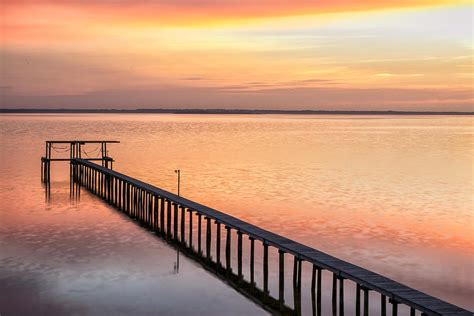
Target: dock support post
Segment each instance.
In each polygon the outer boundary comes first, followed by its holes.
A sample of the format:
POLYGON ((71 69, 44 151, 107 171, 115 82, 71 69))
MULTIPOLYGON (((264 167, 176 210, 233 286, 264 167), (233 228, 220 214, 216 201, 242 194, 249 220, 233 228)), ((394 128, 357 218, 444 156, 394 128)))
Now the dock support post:
POLYGON ((127 206, 128 200, 128 195, 127 197, 128 191, 128 185, 126 181, 122 181, 122 191, 123 189, 122 206, 123 212, 127 213, 128 205, 127 206))
POLYGON ((211 218, 207 217, 205 217, 206 221, 206 256, 207 260, 211 260, 211 218))
POLYGON ((182 245, 185 245, 185 215, 186 213, 185 208, 184 206, 180 206, 181 210, 181 227, 180 240, 182 245))
POLYGON ((193 244, 192 246, 193 240, 193 213, 192 209, 188 209, 189 215, 189 249, 193 250, 193 244))
POLYGON ((129 185, 126 181, 125 184, 125 209, 126 213, 130 216, 130 183, 129 185))
POLYGON ((263 243, 263 290, 264 300, 267 300, 269 295, 268 284, 268 268, 269 270, 268 263, 268 245, 264 240, 263 243))
POLYGON ((255 240, 253 237, 249 237, 250 243, 250 278, 251 288, 252 290, 255 289, 255 278, 254 274, 255 262, 255 240))
POLYGON ((295 314, 297 315, 301 315, 301 274, 302 262, 299 258, 295 256, 294 259, 293 280, 293 288, 294 304, 295 314))
POLYGON ((363 286, 364 298, 364 316, 368 316, 369 314, 369 292, 368 288, 364 287, 363 286))
POLYGON ((332 291, 332 312, 333 316, 337 316, 337 276, 334 272, 333 274, 332 291))
POLYGON ((392 305, 392 316, 397 316, 398 314, 398 304, 400 303, 392 299, 389 299, 389 301, 392 305))
POLYGON ((148 225, 153 231, 154 227, 154 222, 155 214, 153 205, 154 195, 150 193, 148 195, 148 204, 149 220, 148 225))
POLYGON ((174 207, 174 230, 173 228, 174 234, 174 241, 177 242, 178 242, 178 205, 177 203, 173 203, 174 207))
POLYGON ((202 213, 201 215, 198 211, 196 214, 198 217, 198 242, 198 254, 201 255, 202 255, 202 247, 201 243, 202 235, 202 213))
POLYGON ((167 238, 171 238, 171 206, 172 202, 171 201, 167 199, 166 201, 167 203, 167 225, 166 232, 167 238))
POLYGON ((279 302, 280 310, 282 311, 284 307, 284 251, 283 251, 279 249, 278 251, 279 255, 279 302))
POLYGON ((117 178, 113 177, 113 185, 114 189, 113 200, 114 207, 115 206, 120 209, 119 205, 118 192, 118 186, 119 182, 117 178))
POLYGON ((382 294, 381 295, 381 316, 386 316, 386 296, 382 294))
POLYGON ((231 269, 231 228, 227 226, 225 226, 226 232, 226 272, 227 276, 229 276, 232 270, 231 269))
POLYGON ((138 191, 138 197, 139 209, 138 207, 139 213, 139 222, 142 223, 143 223, 144 216, 143 215, 144 211, 143 198, 143 190, 139 188, 138 191))
POLYGON ((238 242, 237 248, 238 252, 237 258, 238 266, 238 282, 240 282, 243 280, 242 267, 242 233, 239 229, 237 232, 238 242))
POLYGON ((344 279, 343 277, 339 277, 339 314, 340 316, 344 316, 344 279))
POLYGON ((410 310, 410 316, 415 316, 416 315, 416 311, 415 308, 411 307, 410 310))
POLYGON ((361 288, 359 283, 357 283, 356 286, 356 309, 355 314, 356 316, 360 316, 360 294, 361 288))
POLYGON ((158 200, 159 202, 158 196, 154 195, 153 194, 154 204, 154 231, 158 231, 159 230, 158 219, 158 200))
POLYGON ((321 268, 317 267, 313 264, 312 271, 311 291, 312 301, 312 312, 313 316, 321 316, 321 280, 321 268), (317 276, 317 280, 316 282, 316 278, 317 276))
POLYGON ((162 197, 160 197, 160 231, 162 236, 166 235, 165 234, 165 199, 162 197))
POLYGON ((217 226, 216 227, 216 262, 219 269, 221 266, 220 256, 221 246, 221 223, 216 220, 215 222, 217 226))

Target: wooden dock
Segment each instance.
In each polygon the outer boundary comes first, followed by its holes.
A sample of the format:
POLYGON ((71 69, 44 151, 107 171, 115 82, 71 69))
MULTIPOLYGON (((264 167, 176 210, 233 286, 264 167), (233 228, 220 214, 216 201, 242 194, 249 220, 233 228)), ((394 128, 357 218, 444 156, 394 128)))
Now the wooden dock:
POLYGON ((84 187, 138 222, 201 263, 204 267, 211 269, 219 276, 248 297, 258 302, 274 314, 301 314, 302 263, 311 264, 311 298, 313 315, 322 316, 322 270, 332 272, 332 315, 344 315, 345 308, 344 303, 344 283, 350 281, 356 284, 354 315, 369 315, 369 291, 378 292, 380 300, 374 304, 380 306, 381 315, 387 315, 388 310, 393 315, 398 315, 399 305, 403 304, 409 307, 410 315, 474 315, 469 311, 421 292, 383 276, 287 238, 263 229, 232 216, 182 197, 108 168, 108 164, 99 165, 71 154, 71 180, 78 185, 84 187), (269 246, 278 250, 278 297, 271 297, 269 290, 269 246), (293 256, 293 307, 289 307, 285 302, 285 256, 293 256), (263 280, 255 280, 255 240, 263 247, 263 280), (249 276, 243 276, 243 250, 244 234, 249 245, 249 276), (196 248, 193 243, 193 217, 197 217, 197 235, 196 248), (231 267, 232 251, 237 251, 237 267, 231 267), (232 249, 232 231, 237 234, 237 249, 232 249), (221 255, 221 237, 224 237, 225 253, 221 255), (215 256, 211 256, 213 245, 215 256))

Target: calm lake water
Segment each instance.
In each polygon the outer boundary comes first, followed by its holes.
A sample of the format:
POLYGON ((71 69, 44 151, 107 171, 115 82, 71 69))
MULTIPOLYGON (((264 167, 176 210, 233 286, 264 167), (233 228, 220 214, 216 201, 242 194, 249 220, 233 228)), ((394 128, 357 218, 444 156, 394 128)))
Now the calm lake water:
MULTIPOLYGON (((0 309, 1 315, 18 314, 221 314, 250 315, 266 314, 263 310, 192 261, 182 256, 176 272, 177 252, 163 242, 93 196, 83 191, 80 200, 70 200, 67 162, 53 164, 50 202, 45 201, 45 192, 40 180, 40 158, 44 153, 44 140, 95 139, 114 139, 122 142, 109 146, 109 155, 116 159, 114 169, 170 191, 176 192, 176 169, 181 169, 181 194, 186 197, 382 274, 420 290, 466 308, 474 309, 474 182, 474 121, 473 117, 412 116, 176 115, 103 114, 98 115, 0 115, 1 138, 0 197, 0 309)), ((96 146, 90 145, 84 149, 91 157, 97 155, 96 146)), ((277 290, 275 271, 271 271, 271 292, 277 290)), ((68 153, 59 148, 53 154, 59 157, 68 157, 68 153)), ((303 311, 310 312, 307 303, 303 311)))

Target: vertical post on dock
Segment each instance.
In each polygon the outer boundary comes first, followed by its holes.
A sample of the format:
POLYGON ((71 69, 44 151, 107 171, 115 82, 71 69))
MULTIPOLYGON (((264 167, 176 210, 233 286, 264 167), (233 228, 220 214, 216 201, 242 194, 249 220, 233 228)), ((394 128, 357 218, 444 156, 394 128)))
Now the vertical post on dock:
POLYGON ((238 282, 240 282, 243 280, 242 265, 242 246, 243 248, 242 241, 242 233, 239 229, 237 232, 237 238, 238 242, 237 249, 237 254, 238 272, 238 282))
POLYGON ((178 204, 176 203, 174 203, 174 230, 173 228, 174 234, 174 241, 177 242, 178 242, 178 204))
POLYGON ((253 237, 249 237, 250 243, 250 277, 251 289, 254 289, 255 287, 254 265, 255 255, 255 240, 253 237))
POLYGON ((263 243, 263 290, 264 300, 267 300, 269 295, 268 284, 268 245, 264 240, 263 243))
POLYGON ((225 226, 226 232, 226 274, 229 275, 230 275, 231 271, 231 229, 229 226, 225 226))
POLYGON ((138 220, 139 210, 139 206, 138 201, 139 203, 139 198, 138 194, 139 192, 138 188, 134 185, 132 186, 133 194, 133 218, 136 220, 138 220))
POLYGON ((198 217, 198 252, 199 255, 202 255, 202 245, 201 247, 202 232, 201 227, 202 229, 202 214, 198 212, 196 214, 198 217))
POLYGON ((332 293, 332 312, 333 316, 337 316, 337 276, 334 272, 333 274, 332 293))
POLYGON ((211 260, 211 218, 207 217, 205 217, 206 221, 206 256, 207 260, 211 260))
POLYGON ((298 315, 302 314, 301 313, 301 276, 302 260, 295 256, 294 259, 293 280, 294 305, 295 313, 298 315))
POLYGON ((398 304, 400 303, 392 299, 389 299, 389 301, 392 305, 392 316, 397 316, 398 314, 398 304))
POLYGON ((311 275, 311 309, 313 313, 313 316, 320 315, 320 313, 317 314, 316 301, 316 270, 320 271, 321 270, 317 269, 315 265, 313 263, 313 267, 311 275))
POLYGON ((216 227, 216 262, 219 269, 221 266, 220 256, 221 246, 221 223, 216 220, 215 222, 217 226, 216 227))
POLYGON ((51 155, 51 150, 52 144, 48 142, 48 148, 47 165, 47 181, 49 184, 50 180, 50 171, 51 155))
POLYGON ((319 267, 317 271, 318 276, 317 285, 317 315, 320 316, 321 316, 322 308, 322 269, 320 268, 319 267))
POLYGON ((142 207, 142 222, 144 226, 146 226, 147 216, 147 193, 145 190, 141 189, 141 193, 142 207))
POLYGON ((114 189, 114 205, 118 207, 119 210, 120 208, 119 201, 120 201, 118 197, 119 189, 119 181, 114 175, 113 179, 114 189))
POLYGON ((166 201, 167 203, 167 233, 166 231, 167 238, 171 238, 171 203, 172 203, 171 201, 167 199, 166 201))
POLYGON ((192 219, 193 217, 193 213, 192 209, 188 209, 189 213, 189 247, 192 251, 193 249, 192 243, 193 241, 193 223, 192 219))
POLYGON ((123 211, 124 207, 123 206, 123 200, 124 196, 123 187, 123 182, 121 179, 117 179, 118 187, 118 191, 117 198, 118 206, 119 210, 123 211))
POLYGON ((386 316, 386 296, 382 294, 381 295, 381 316, 386 316))
POLYGON ((154 226, 155 220, 154 222, 155 217, 155 213, 153 204, 154 200, 154 196, 151 192, 150 194, 149 192, 148 197, 149 200, 148 203, 149 221, 148 226, 152 229, 154 230, 154 226))
POLYGON ((182 245, 185 245, 185 215, 186 213, 185 208, 184 206, 180 206, 181 210, 181 225, 180 240, 182 245))
POLYGON ((165 201, 163 197, 160 197, 160 232, 164 237, 165 233, 165 201))
POLYGON ((344 279, 343 277, 339 277, 339 314, 340 316, 344 316, 344 279))
POLYGON ((280 310, 283 310, 284 306, 284 251, 280 249, 278 250, 279 256, 279 302, 280 310))
POLYGON ((356 316, 360 316, 360 295, 361 287, 359 283, 357 283, 356 286, 356 310, 355 314, 356 316))
POLYGON ((368 288, 364 287, 363 286, 364 298, 364 316, 368 316, 369 314, 369 292, 368 288))

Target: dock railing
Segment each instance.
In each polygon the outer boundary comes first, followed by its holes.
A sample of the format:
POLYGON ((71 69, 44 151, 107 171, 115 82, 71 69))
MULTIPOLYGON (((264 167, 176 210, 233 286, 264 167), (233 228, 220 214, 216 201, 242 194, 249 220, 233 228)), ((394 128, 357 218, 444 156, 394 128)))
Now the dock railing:
POLYGON ((302 262, 311 264, 311 298, 313 315, 322 315, 322 284, 321 271, 326 270, 332 273, 332 315, 344 315, 344 281, 352 281, 356 284, 354 315, 369 315, 369 291, 377 292, 380 296, 380 315, 398 315, 399 304, 408 305, 410 315, 474 315, 469 311, 416 290, 376 273, 266 230, 234 217, 115 171, 83 159, 72 159, 72 176, 73 180, 172 243, 177 245, 214 270, 248 295, 262 303, 273 313, 301 315, 302 262), (269 246, 278 249, 278 297, 271 297, 269 290, 269 246), (285 302, 285 255, 293 256, 293 307, 289 307, 285 302), (255 241, 259 242, 263 248, 263 279, 258 282, 255 277, 255 241), (249 251, 249 275, 247 281, 243 274, 243 235, 247 236, 250 244, 249 251), (233 272, 232 261, 232 229, 237 233, 237 273, 233 272), (197 216, 197 250, 193 244, 193 215, 197 216), (225 228, 225 254, 221 257, 221 228, 225 228), (210 255, 213 241, 215 258, 210 255), (206 222, 204 229, 202 222, 203 216, 206 222), (211 238, 215 231, 215 239, 211 238), (205 234, 204 242, 201 238, 205 234))

